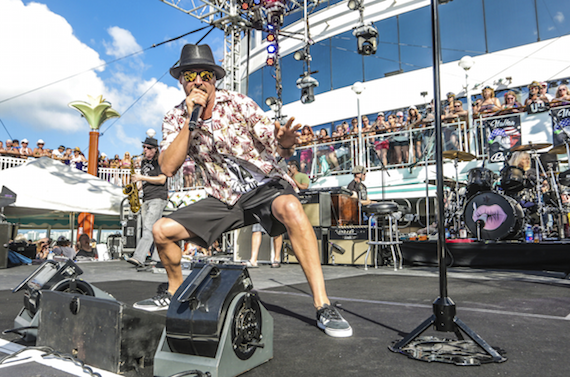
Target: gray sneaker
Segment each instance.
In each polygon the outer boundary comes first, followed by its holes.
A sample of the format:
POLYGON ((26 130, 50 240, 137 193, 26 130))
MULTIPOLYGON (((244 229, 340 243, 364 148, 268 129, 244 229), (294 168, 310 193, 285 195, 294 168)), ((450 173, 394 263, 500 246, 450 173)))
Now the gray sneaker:
POLYGON ((167 310, 171 302, 172 296, 168 291, 164 291, 153 297, 152 298, 137 302, 132 306, 135 308, 147 311, 156 311, 167 310))
POLYGON ((351 327, 348 322, 344 319, 336 308, 329 305, 325 303, 317 312, 317 325, 320 329, 324 330, 326 334, 332 337, 348 337, 352 336, 353 332, 351 327))

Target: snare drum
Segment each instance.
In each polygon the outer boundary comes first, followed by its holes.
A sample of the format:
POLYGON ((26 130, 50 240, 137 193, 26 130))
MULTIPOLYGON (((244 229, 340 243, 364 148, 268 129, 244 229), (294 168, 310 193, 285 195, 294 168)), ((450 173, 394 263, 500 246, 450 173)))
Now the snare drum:
POLYGON ((494 179, 493 178, 493 172, 486 168, 474 168, 469 171, 468 175, 467 194, 469 198, 479 192, 488 191, 492 189, 494 179))
POLYGON ((482 220, 484 225, 481 229, 481 238, 488 240, 498 240, 518 237, 519 233, 522 228, 524 217, 523 211, 519 203, 513 198, 492 192, 481 192, 470 199, 467 203, 464 209, 464 216, 465 224, 472 234, 477 235, 477 221, 482 220))
POLYGON ((506 193, 516 193, 522 190, 524 187, 525 182, 524 181, 525 177, 524 170, 518 167, 514 166, 505 166, 501 171, 501 186, 506 193))

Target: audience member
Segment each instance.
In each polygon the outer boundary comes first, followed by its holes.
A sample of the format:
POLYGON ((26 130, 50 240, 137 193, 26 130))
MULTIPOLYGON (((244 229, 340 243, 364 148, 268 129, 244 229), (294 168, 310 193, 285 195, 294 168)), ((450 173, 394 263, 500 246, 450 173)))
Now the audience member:
POLYGON ((56 242, 56 246, 53 249, 53 254, 56 256, 62 256, 69 259, 74 259, 76 253, 74 249, 70 246, 71 242, 64 236, 60 236, 56 242))
POLYGON ((73 152, 74 154, 72 158, 70 160, 70 165, 80 170, 82 170, 86 162, 87 164, 87 160, 84 156, 79 147, 76 147, 73 152))
POLYGON ((344 125, 348 126, 348 122, 344 122, 340 125, 336 127, 336 132, 334 135, 338 142, 333 145, 336 155, 337 160, 339 167, 344 165, 344 164, 349 157, 350 149, 350 143, 346 141, 348 137, 345 130, 347 129, 344 125))
POLYGON ((422 158, 422 146, 423 132, 418 129, 424 126, 422 122, 422 117, 417 110, 416 106, 411 106, 408 110, 408 127, 412 132, 412 136, 414 147, 414 157, 416 162, 422 158), (415 131, 412 129, 416 129, 415 131))
POLYGON ((65 146, 61 145, 58 148, 53 150, 51 158, 58 160, 63 160, 65 150, 65 146))
POLYGON ((77 254, 76 252, 76 257, 97 258, 97 252, 96 248, 92 246, 91 240, 87 234, 84 233, 80 235, 78 242, 76 246, 77 254))
POLYGON ((73 150, 70 148, 66 148, 66 149, 63 156, 63 161, 66 165, 70 165, 71 161, 71 159, 73 156, 73 150))
POLYGON ((0 154, 4 154, 6 151, 6 149, 5 149, 2 141, 0 141, 0 154))
POLYGON ((20 157, 19 145, 19 141, 15 139, 13 140, 7 140, 6 143, 6 154, 12 157, 20 157))
POLYGON ((110 161, 110 167, 114 169, 120 169, 121 167, 121 160, 118 154, 115 154, 114 158, 110 161))
POLYGON ((36 242, 36 254, 35 259, 46 260, 49 254, 49 248, 51 241, 49 238, 42 238, 36 242))
POLYGON ((299 189, 303 190, 308 188, 310 184, 310 179, 306 174, 299 171, 299 163, 295 160, 290 160, 288 163, 288 174, 293 180, 299 189))
POLYGON ((23 139, 21 143, 22 145, 20 149, 20 155, 24 157, 31 156, 33 155, 33 150, 30 148, 28 146, 29 143, 27 139, 23 139))
POLYGON ((522 104, 518 103, 517 96, 515 92, 511 90, 512 91, 507 91, 504 95, 504 100, 505 98, 504 104, 502 108, 505 110, 510 110, 513 112, 518 112, 518 110, 522 108, 522 104))
POLYGON ((546 103, 540 98, 540 94, 539 94, 541 86, 540 85, 537 81, 533 81, 528 87, 529 91, 528 97, 525 101, 525 106, 527 106, 533 103, 542 104, 546 103))
POLYGON ((489 86, 485 86, 482 91, 482 95, 483 99, 479 106, 475 112, 482 114, 491 114, 496 112, 501 109, 501 105, 499 100, 495 96, 495 91, 489 86))
POLYGON ((315 136, 311 127, 306 124, 302 129, 300 139, 301 146, 307 147, 308 148, 301 149, 300 160, 301 171, 304 173, 311 173, 313 154, 313 149, 307 146, 311 145, 315 139, 315 136))
POLYGON ((557 102, 569 102, 570 100, 570 94, 569 90, 567 86, 563 84, 561 84, 557 89, 556 94, 552 101, 556 103, 557 102))
POLYGON ((375 138, 374 145, 374 149, 377 156, 385 168, 389 164, 387 159, 390 142, 389 137, 381 135, 387 132, 390 128, 389 123, 384 120, 385 116, 384 112, 380 112, 377 116, 374 129, 375 127, 377 137, 375 138))
POLYGON ((454 104, 456 96, 453 92, 448 92, 446 96, 447 98, 447 104, 444 109, 442 116, 442 118, 451 114, 454 113, 454 104))
POLYGON ((45 143, 42 139, 39 139, 37 142, 37 147, 34 149, 33 154, 34 157, 42 157, 44 154, 44 150, 43 150, 45 143))
MULTIPOLYGON (((406 130, 406 128, 402 122, 403 120, 403 113, 399 111, 396 115, 396 119, 394 124, 391 123, 391 131, 395 133, 391 140, 391 148, 393 145, 394 159, 394 163, 399 165, 403 163, 408 163, 409 155, 409 134, 406 130)), ((390 115, 389 120, 394 115, 390 115)))
POLYGON ((317 154, 318 162, 320 166, 320 173, 326 173, 330 168, 334 168, 338 167, 338 160, 334 148, 331 144, 322 144, 325 143, 330 143, 331 139, 326 128, 322 128, 319 130, 318 141, 321 145, 317 146, 317 154))
POLYGON ((552 95, 547 92, 548 90, 548 85, 546 82, 542 82, 540 83, 539 96, 540 98, 543 102, 548 103, 552 101, 553 97, 552 95))
POLYGON ((120 167, 123 169, 130 169, 131 167, 131 156, 129 152, 125 152, 124 155, 123 159, 121 161, 120 167))

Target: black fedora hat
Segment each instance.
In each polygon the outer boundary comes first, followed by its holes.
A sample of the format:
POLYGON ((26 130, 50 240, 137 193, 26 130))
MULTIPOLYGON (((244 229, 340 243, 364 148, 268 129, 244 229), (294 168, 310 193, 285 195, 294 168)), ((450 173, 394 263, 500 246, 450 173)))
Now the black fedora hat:
POLYGON ((143 143, 141 144, 145 145, 149 145, 153 147, 158 147, 158 143, 156 139, 155 138, 147 137, 143 143))
POLYGON ((180 59, 178 65, 170 69, 170 74, 176 79, 178 79, 182 71, 194 68, 205 68, 212 69, 216 75, 216 79, 220 79, 224 77, 226 73, 222 67, 216 64, 211 50, 208 45, 200 45, 186 44, 182 50, 180 59))

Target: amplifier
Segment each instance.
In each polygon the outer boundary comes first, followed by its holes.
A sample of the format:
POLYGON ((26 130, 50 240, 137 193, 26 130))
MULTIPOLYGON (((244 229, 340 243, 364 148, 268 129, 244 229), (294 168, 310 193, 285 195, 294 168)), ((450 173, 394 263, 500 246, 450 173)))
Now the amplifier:
MULTIPOLYGON (((247 226, 233 231, 234 247, 234 261, 246 261, 250 259, 251 255, 252 226, 247 226)), ((262 233, 262 242, 259 251, 258 258, 258 262, 265 261, 272 262, 272 255, 273 243, 270 236, 262 233)))
POLYGON ((361 265, 365 265, 365 258, 368 247, 368 226, 355 226, 353 227, 333 227, 329 228, 328 239, 329 253, 332 264, 361 265))
POLYGON ((332 204, 331 199, 331 194, 327 192, 317 192, 315 193, 310 193, 300 194, 299 198, 303 207, 304 211, 308 217, 310 222, 313 227, 331 227, 331 208, 332 204))
POLYGON ((164 317, 148 312, 131 308, 118 301, 55 291, 42 291, 41 307, 37 341, 36 346, 48 346, 59 352, 73 355, 89 365, 126 376, 153 376, 153 361, 164 326, 164 317))
MULTIPOLYGON (((327 239, 328 239, 327 232, 327 228, 313 227, 317 238, 318 251, 320 258, 321 264, 329 264, 328 254, 327 239)), ((281 258, 284 263, 299 263, 294 253, 294 251, 287 233, 285 232, 283 242, 283 250, 281 258)))

